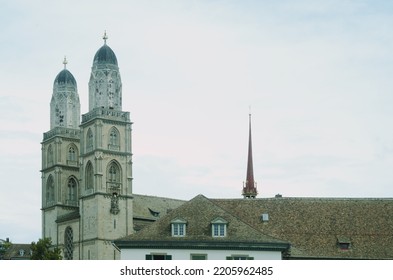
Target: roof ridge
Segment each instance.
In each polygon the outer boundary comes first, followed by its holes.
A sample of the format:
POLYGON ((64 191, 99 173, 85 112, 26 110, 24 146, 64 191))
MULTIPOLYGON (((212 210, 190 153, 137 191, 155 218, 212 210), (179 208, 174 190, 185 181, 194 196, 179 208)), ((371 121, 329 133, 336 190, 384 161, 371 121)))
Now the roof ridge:
POLYGON ((133 193, 132 196, 147 197, 153 198, 168 199, 178 201, 185 201, 185 202, 189 200, 174 198, 163 196, 150 195, 146 194, 139 194, 133 193))

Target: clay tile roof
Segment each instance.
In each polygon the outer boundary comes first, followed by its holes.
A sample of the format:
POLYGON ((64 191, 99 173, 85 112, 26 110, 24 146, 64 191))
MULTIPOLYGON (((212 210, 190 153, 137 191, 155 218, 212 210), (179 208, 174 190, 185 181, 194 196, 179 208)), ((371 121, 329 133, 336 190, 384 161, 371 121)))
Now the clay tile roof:
POLYGON ((262 198, 258 199, 213 199, 214 203, 264 233, 290 242, 293 247, 291 254, 292 258, 375 259, 393 259, 393 199, 388 198, 384 199, 328 198, 262 198), (269 222, 261 222, 260 216, 265 213, 269 215, 269 222))
POLYGON ((137 219, 156 220, 160 217, 164 216, 172 210, 186 202, 183 200, 170 198, 166 198, 154 196, 143 195, 137 194, 133 194, 133 216, 137 219))
POLYGON ((5 260, 25 260, 30 259, 31 255, 31 244, 12 244, 8 249, 5 254, 4 257, 5 260))
POLYGON ((202 195, 198 195, 191 200, 178 207, 154 223, 146 227, 139 232, 120 239, 114 242, 121 248, 143 246, 157 246, 164 244, 171 244, 171 248, 184 244, 189 247, 202 246, 214 247, 215 246, 233 246, 238 247, 245 246, 247 249, 266 248, 274 249, 283 251, 289 248, 289 243, 263 233, 228 212, 217 205, 211 200, 202 195), (220 218, 227 222, 227 236, 218 238, 212 237, 211 228, 211 223, 215 218, 220 218), (171 220, 180 219, 186 221, 186 236, 182 237, 171 237, 171 220))

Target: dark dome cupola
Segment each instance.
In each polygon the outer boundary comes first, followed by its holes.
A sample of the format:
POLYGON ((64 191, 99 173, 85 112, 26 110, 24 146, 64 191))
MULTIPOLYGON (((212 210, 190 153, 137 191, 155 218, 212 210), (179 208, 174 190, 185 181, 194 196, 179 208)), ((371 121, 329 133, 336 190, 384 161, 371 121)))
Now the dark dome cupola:
POLYGON ((76 81, 74 77, 71 73, 70 71, 69 71, 65 68, 57 75, 55 79, 54 84, 61 85, 66 85, 75 86, 76 88, 77 84, 76 81))
POLYGON ((96 53, 94 57, 93 65, 100 64, 112 64, 118 66, 117 59, 115 54, 111 48, 105 43, 96 53))

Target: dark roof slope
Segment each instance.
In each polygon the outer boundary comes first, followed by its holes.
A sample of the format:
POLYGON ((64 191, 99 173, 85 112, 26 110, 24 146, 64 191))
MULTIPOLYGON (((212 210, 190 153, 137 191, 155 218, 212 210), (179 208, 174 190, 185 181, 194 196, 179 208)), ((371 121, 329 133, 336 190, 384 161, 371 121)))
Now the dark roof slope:
POLYGON ((338 258, 361 259, 393 259, 393 199, 368 199, 324 198, 265 198, 263 199, 212 199, 216 204, 264 233, 280 239, 287 240, 298 250, 292 252, 292 258, 338 258), (269 222, 262 222, 260 216, 265 213, 269 215, 269 222), (349 249, 343 249, 339 247, 340 242, 349 244, 349 249))
POLYGON ((142 219, 155 221, 160 217, 164 216, 171 211, 176 208, 185 203, 186 201, 178 199, 169 198, 153 196, 137 194, 133 194, 133 215, 134 219, 142 219))

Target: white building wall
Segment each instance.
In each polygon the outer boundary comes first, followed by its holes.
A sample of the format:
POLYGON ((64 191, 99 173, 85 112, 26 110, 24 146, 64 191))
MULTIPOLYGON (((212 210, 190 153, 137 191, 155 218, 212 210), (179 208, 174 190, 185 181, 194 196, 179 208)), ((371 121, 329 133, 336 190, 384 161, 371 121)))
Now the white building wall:
POLYGON ((202 254, 207 255, 207 260, 226 260, 227 256, 235 255, 239 255, 252 257, 256 260, 281 260, 281 251, 255 251, 233 250, 197 250, 167 249, 126 249, 122 248, 121 251, 121 260, 145 260, 145 255, 154 254, 162 254, 171 255, 173 260, 191 260, 191 254, 202 254))

